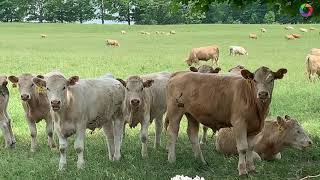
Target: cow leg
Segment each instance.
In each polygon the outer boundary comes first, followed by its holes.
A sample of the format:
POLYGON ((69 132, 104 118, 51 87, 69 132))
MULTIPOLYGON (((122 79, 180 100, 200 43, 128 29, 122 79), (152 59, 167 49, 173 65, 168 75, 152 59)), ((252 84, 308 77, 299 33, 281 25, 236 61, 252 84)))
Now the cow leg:
POLYGON ((148 136, 148 130, 150 123, 150 115, 145 115, 144 120, 141 124, 140 137, 140 138, 142 145, 141 154, 143 158, 147 158, 148 156, 147 148, 148 136))
POLYGON ((109 160, 113 161, 114 151, 114 141, 113 126, 113 122, 111 121, 107 121, 103 126, 103 130, 105 134, 107 142, 108 154, 109 160))
POLYGON ((248 147, 248 149, 246 153, 246 162, 247 170, 250 171, 255 171, 254 160, 253 147, 254 149, 254 136, 250 136, 252 137, 247 137, 248 147))
POLYGON ((33 152, 35 152, 37 145, 37 132, 36 125, 35 121, 31 120, 32 119, 27 119, 29 128, 31 133, 31 147, 30 151, 33 152))
POLYGON ((56 147, 55 143, 53 139, 53 120, 52 122, 51 117, 49 117, 45 119, 46 123, 46 131, 48 138, 48 146, 53 149, 54 148, 56 147))
POLYGON ((8 125, 9 125, 7 120, 6 117, 2 117, 0 121, 0 127, 2 131, 5 141, 5 148, 8 148, 11 144, 12 142, 9 129, 8 125))
POLYGON ((208 128, 209 127, 203 126, 203 134, 201 138, 200 144, 206 144, 207 142, 207 134, 208 128))
POLYGON ((262 160, 259 154, 254 151, 253 152, 253 160, 260 161, 262 160))
POLYGON ((169 138, 167 146, 168 152, 168 160, 170 163, 174 163, 176 160, 175 148, 178 135, 179 131, 180 122, 183 115, 184 114, 178 111, 180 110, 176 108, 179 108, 175 105, 171 105, 171 107, 168 106, 168 111, 166 117, 166 121, 168 121, 169 122, 168 129, 169 138))
POLYGON ((68 145, 67 138, 64 137, 61 133, 59 125, 56 125, 59 123, 54 123, 54 127, 57 137, 58 135, 59 143, 59 149, 60 155, 59 166, 59 170, 64 170, 66 165, 67 165, 66 157, 66 153, 68 145))
POLYGON ((238 170, 240 176, 243 175, 247 174, 246 163, 246 153, 248 149, 247 136, 247 132, 245 124, 244 123, 242 124, 237 124, 233 126, 236 140, 237 150, 239 155, 238 170))
POLYGON ((83 169, 85 165, 84 155, 83 150, 84 152, 84 147, 85 135, 86 127, 78 127, 76 131, 76 135, 75 139, 74 148, 76 150, 78 157, 77 164, 77 168, 79 169, 83 169))
POLYGON ((122 141, 124 130, 124 122, 123 118, 119 118, 114 121, 114 160, 118 161, 119 160, 121 159, 121 149, 122 141))
POLYGON ((281 153, 280 152, 275 155, 274 156, 273 158, 279 160, 281 159, 281 153))
POLYGON ((5 115, 8 121, 8 125, 10 136, 12 141, 10 146, 14 148, 16 143, 16 140, 12 130, 11 121, 12 123, 11 117, 7 114, 9 113, 5 112, 5 115))
POLYGON ((196 119, 189 114, 186 114, 186 116, 188 120, 188 126, 187 131, 189 139, 192 145, 192 150, 193 148, 194 155, 196 158, 200 158, 201 161, 205 164, 206 164, 206 161, 205 161, 203 156, 202 153, 200 146, 199 139, 198 140, 199 125, 200 125, 198 121, 196 121, 196 119))
POLYGON ((156 118, 155 123, 156 132, 155 133, 155 141, 154 148, 156 148, 160 147, 161 139, 161 135, 163 127, 163 115, 161 114, 160 116, 156 118))

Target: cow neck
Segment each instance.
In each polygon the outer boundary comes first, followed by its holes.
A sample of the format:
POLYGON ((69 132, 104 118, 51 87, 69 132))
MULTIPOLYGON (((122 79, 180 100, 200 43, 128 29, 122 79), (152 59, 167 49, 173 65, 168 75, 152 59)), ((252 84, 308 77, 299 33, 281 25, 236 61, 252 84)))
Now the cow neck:
POLYGON ((259 131, 263 128, 265 119, 266 119, 267 115, 269 111, 269 106, 271 102, 271 97, 265 101, 267 102, 262 102, 257 98, 256 91, 256 86, 254 82, 250 80, 245 80, 250 93, 249 97, 250 96, 251 98, 249 99, 253 99, 252 102, 253 106, 257 109, 255 110, 258 117, 259 125, 259 131))

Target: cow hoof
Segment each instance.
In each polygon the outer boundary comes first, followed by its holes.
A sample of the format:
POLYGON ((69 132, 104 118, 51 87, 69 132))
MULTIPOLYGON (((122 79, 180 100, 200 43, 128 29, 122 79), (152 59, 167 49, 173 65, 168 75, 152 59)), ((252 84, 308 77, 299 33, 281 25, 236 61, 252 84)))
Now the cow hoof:
POLYGON ((168 160, 168 162, 171 163, 175 163, 176 159, 174 157, 170 157, 169 155, 168 160))
POLYGON ((85 165, 85 163, 83 162, 81 163, 77 163, 77 168, 80 169, 84 169, 85 165))
POLYGON ((35 148, 32 148, 31 147, 30 152, 35 153, 36 152, 35 148))
POLYGON ((242 165, 241 163, 238 167, 239 176, 247 175, 248 173, 246 168, 246 164, 244 162, 242 165))
POLYGON ((253 162, 247 162, 246 167, 248 172, 252 172, 251 171, 255 172, 255 168, 256 169, 253 162))
POLYGON ((148 158, 148 154, 146 153, 147 154, 142 154, 142 158, 144 159, 148 158))
POLYGON ((114 156, 114 161, 120 161, 121 157, 121 155, 119 156, 114 156))
POLYGON ((57 170, 61 171, 64 171, 65 169, 66 164, 59 164, 59 169, 57 170))

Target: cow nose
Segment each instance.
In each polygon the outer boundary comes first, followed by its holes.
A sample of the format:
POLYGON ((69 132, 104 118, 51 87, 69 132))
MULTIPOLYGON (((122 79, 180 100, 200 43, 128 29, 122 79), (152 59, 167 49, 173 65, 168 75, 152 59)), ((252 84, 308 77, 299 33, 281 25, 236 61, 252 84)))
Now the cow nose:
POLYGON ((51 100, 51 105, 60 105, 61 101, 57 100, 53 100, 52 102, 51 100))
POLYGON ((27 100, 31 97, 27 94, 22 94, 21 97, 22 100, 27 100))
POLYGON ((260 93, 259 91, 259 98, 267 98, 269 95, 269 93, 265 91, 261 91, 260 93))
POLYGON ((139 105, 140 101, 141 100, 136 99, 132 99, 134 100, 131 100, 131 104, 137 106, 135 105, 139 105))
POLYGON ((313 144, 312 141, 308 141, 309 146, 311 146, 313 144))

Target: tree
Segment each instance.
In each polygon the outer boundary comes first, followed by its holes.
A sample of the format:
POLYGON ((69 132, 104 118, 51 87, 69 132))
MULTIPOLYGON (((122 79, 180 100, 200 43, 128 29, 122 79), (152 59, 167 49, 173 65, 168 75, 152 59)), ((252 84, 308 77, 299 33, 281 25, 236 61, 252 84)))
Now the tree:
POLYGON ((30 21, 30 20, 35 21, 40 21, 38 22, 42 23, 44 19, 44 14, 43 16, 44 10, 44 6, 45 0, 29 0, 28 10, 27 14, 28 12, 27 20, 30 21))
POLYGON ((269 12, 265 14, 264 18, 264 22, 267 24, 271 24, 275 22, 275 13, 273 11, 269 11, 269 12))
POLYGON ((28 4, 27 0, 0 0, 0 21, 8 22, 19 21, 23 21, 23 20, 27 14, 28 4))

